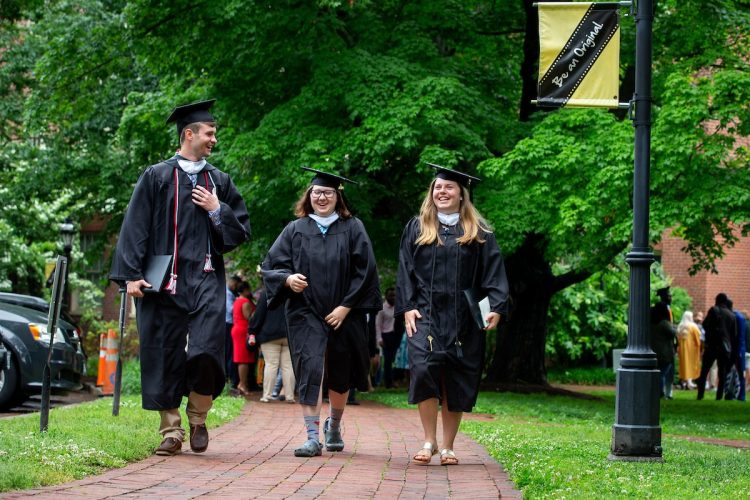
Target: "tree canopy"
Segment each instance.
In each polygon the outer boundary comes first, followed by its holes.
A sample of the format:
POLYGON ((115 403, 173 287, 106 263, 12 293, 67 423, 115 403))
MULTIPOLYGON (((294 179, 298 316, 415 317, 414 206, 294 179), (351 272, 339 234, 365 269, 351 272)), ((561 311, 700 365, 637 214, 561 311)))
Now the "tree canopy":
POLYGON ((89 201, 74 208, 82 216, 113 214, 111 229, 118 227, 129 189, 144 167, 168 155, 176 145, 175 136, 163 120, 175 104, 215 96, 215 115, 219 117, 219 145, 211 161, 231 173, 255 214, 253 243, 242 254, 244 264, 259 260, 283 224, 291 218, 291 207, 306 179, 298 168, 303 165, 337 170, 361 182, 349 197, 379 244, 378 257, 392 262, 403 222, 416 210, 428 181, 422 159, 471 169, 480 161, 510 150, 522 131, 515 121, 519 90, 517 62, 523 56, 517 49, 523 37, 523 13, 520 5, 500 6, 493 2, 279 2, 86 2, 52 2, 31 30, 37 54, 34 89, 25 106, 27 132, 45 142, 51 154, 65 159, 65 167, 50 174, 40 161, 36 173, 61 186, 72 174, 82 181, 71 188, 89 201), (502 24, 510 31, 500 35, 488 28, 502 24))

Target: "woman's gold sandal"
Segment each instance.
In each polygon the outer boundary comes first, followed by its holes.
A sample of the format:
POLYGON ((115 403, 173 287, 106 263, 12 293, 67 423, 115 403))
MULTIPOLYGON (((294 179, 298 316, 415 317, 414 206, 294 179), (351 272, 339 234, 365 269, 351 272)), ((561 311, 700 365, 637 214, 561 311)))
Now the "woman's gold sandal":
POLYGON ((415 463, 423 465, 429 464, 433 456, 438 453, 436 446, 429 442, 425 442, 422 448, 414 455, 412 459, 415 463))
POLYGON ((459 462, 453 450, 449 449, 443 449, 440 453, 440 461, 441 465, 457 465, 459 462))

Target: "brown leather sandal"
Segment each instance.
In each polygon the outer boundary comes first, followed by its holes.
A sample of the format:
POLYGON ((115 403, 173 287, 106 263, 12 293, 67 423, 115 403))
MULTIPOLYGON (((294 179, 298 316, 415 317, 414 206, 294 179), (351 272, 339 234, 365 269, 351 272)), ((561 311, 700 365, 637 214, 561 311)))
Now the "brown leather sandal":
POLYGON ((436 446, 429 442, 425 442, 423 446, 412 458, 413 462, 421 465, 425 465, 429 464, 432 459, 432 457, 438 453, 436 446))

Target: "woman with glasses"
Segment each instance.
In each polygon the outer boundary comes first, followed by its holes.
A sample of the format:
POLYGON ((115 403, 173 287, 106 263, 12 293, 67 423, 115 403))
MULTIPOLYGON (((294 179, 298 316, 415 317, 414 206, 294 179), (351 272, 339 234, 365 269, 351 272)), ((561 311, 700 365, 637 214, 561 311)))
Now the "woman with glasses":
POLYGON ((480 179, 432 164, 437 172, 424 198, 419 215, 408 222, 402 236, 399 258, 395 314, 403 314, 407 333, 410 374, 409 403, 417 404, 424 435, 424 445, 412 458, 414 463, 427 465, 438 452, 437 435, 437 416, 441 405, 442 425, 441 465, 454 465, 458 463, 453 447, 463 412, 470 412, 476 402, 484 360, 486 330, 494 329, 507 310, 508 286, 503 260, 494 234, 471 202, 469 188, 471 182, 480 179), (484 297, 488 299, 487 310, 482 312, 476 301, 484 297))
POLYGON ((294 451, 295 456, 306 457, 322 455, 319 428, 324 375, 329 389, 329 415, 324 424, 325 446, 328 451, 343 451, 344 445, 341 430, 341 422, 350 389, 368 390, 369 359, 366 314, 382 309, 377 270, 371 243, 362 222, 350 213, 343 195, 343 182, 353 182, 341 176, 303 167, 315 175, 295 206, 296 220, 288 224, 273 244, 262 266, 269 308, 279 307, 286 301, 289 344, 307 435, 305 443, 294 451))

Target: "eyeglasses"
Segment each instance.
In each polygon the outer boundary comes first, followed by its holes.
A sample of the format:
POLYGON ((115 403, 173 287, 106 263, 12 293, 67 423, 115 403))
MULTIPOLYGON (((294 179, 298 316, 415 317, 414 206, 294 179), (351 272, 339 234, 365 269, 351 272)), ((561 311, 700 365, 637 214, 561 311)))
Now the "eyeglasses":
POLYGON ((325 190, 313 189, 311 192, 312 197, 317 198, 324 197, 330 199, 335 197, 336 191, 334 190, 325 190))

